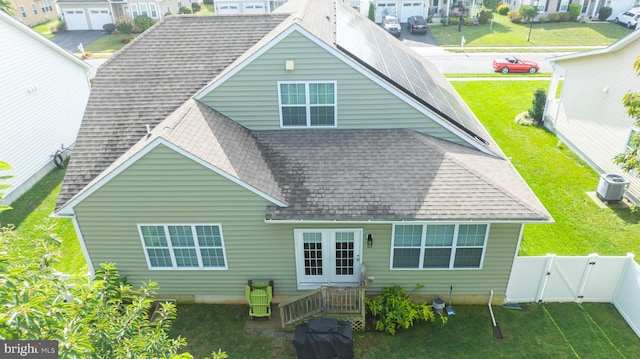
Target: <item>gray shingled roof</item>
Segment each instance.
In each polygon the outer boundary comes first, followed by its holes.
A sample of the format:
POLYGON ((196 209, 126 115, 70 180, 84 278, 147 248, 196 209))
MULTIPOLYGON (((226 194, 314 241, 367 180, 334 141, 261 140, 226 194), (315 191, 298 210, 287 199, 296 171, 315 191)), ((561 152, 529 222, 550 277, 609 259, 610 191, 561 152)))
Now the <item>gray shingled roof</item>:
POLYGON ((286 18, 286 14, 267 14, 263 15, 251 15, 252 28, 248 32, 245 24, 246 16, 241 15, 209 16, 196 16, 192 15, 163 17, 157 24, 102 65, 98 70, 73 152, 60 193, 57 208, 68 201, 141 138, 146 132, 146 125, 154 127, 210 81, 214 77, 286 18))
POLYGON ((550 216, 507 160, 482 153, 476 150, 405 129, 332 129, 251 131, 198 101, 189 100, 128 151, 106 171, 94 180, 93 184, 156 139, 162 138, 223 171, 232 177, 279 201, 286 203, 287 207, 270 206, 267 210, 266 220, 430 220, 434 219, 461 220, 475 219, 496 220, 551 220, 550 216))

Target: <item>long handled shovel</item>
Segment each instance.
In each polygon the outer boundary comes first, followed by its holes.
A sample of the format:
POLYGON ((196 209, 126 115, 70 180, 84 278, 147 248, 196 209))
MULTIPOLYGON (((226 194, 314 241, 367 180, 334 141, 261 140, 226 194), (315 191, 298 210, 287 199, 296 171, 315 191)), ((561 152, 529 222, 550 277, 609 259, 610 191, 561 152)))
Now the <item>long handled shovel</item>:
POLYGON ((492 321, 493 327, 493 333, 495 338, 499 339, 503 339, 503 335, 500 328, 496 322, 495 319, 491 306, 493 294, 493 290, 490 291, 490 296, 488 305, 492 321))
POLYGON ((450 290, 449 304, 446 308, 446 311, 448 316, 452 316, 456 314, 456 312, 451 303, 452 303, 452 287, 451 285, 450 290))

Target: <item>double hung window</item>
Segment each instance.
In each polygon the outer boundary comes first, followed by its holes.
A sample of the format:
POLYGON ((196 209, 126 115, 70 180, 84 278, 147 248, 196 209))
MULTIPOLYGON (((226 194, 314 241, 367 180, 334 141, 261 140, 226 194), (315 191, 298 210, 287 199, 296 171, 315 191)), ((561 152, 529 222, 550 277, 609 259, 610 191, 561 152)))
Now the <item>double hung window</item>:
POLYGON ((227 269, 226 258, 222 233, 220 225, 139 225, 139 230, 148 264, 149 269, 227 269))
POLYGON ((485 250, 488 232, 488 224, 413 224, 407 225, 394 225, 392 248, 391 269, 481 269, 485 250))
POLYGON ((336 82, 278 82, 278 88, 281 124, 281 127, 336 127, 336 82))

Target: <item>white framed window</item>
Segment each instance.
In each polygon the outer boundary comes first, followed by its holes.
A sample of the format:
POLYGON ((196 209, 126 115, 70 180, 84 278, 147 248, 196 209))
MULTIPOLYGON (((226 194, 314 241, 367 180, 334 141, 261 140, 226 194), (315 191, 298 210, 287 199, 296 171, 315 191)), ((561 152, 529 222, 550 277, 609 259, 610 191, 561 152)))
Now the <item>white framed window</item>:
POLYGON ((140 224, 138 228, 149 270, 150 269, 228 269, 221 225, 217 224, 174 224, 170 225, 156 224, 140 224))
POLYGON ((132 3, 128 6, 130 6, 131 16, 134 19, 138 16, 140 15, 138 8, 138 5, 134 3, 132 3))
POLYGON ((278 82, 278 93, 280 113, 280 119, 281 127, 336 127, 337 110, 336 101, 336 81, 330 82, 278 82))
POLYGON ((412 270, 419 269, 425 270, 442 269, 481 269, 483 262, 486 247, 489 225, 485 224, 396 224, 393 228, 390 269, 412 270))
POLYGON ((640 135, 640 129, 636 128, 632 128, 628 137, 627 143, 626 143, 625 147, 625 151, 633 150, 638 149, 638 146, 633 144, 632 142, 634 137, 640 135))
POLYGON ((146 3, 140 3, 139 6, 140 10, 140 14, 142 15, 149 16, 148 7, 146 3))
POLYGON ((159 18, 158 8, 156 4, 154 3, 149 3, 150 17, 155 19, 159 18))
POLYGON ((19 10, 22 17, 25 18, 27 17, 27 14, 25 8, 23 6, 19 6, 19 10))
POLYGON ((37 8, 35 4, 36 3, 32 3, 31 5, 33 13, 35 14, 33 15, 37 15, 38 13, 37 8))
POLYGON ((569 1, 567 0, 562 0, 560 4, 559 11, 560 12, 566 12, 568 11, 568 7, 569 1))

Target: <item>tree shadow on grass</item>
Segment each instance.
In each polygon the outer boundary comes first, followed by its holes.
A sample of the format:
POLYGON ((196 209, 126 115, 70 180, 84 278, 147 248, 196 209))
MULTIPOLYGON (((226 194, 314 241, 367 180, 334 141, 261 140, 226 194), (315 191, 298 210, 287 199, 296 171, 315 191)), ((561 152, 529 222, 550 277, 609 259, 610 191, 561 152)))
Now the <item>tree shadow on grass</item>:
POLYGON ((56 187, 60 185, 65 175, 65 169, 55 168, 29 190, 11 204, 12 209, 0 213, 0 226, 14 225, 16 228, 40 206, 56 187))

